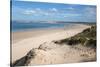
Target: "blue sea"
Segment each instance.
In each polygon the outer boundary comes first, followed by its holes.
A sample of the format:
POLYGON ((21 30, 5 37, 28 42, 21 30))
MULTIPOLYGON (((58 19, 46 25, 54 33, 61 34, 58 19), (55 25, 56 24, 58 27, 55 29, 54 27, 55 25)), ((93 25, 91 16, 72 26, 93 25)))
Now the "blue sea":
POLYGON ((49 28, 63 28, 65 26, 69 27, 73 24, 65 23, 67 24, 63 23, 45 23, 33 22, 29 23, 19 22, 14 21, 12 22, 11 23, 11 31, 13 32, 20 31, 24 31, 32 29, 36 29, 49 28))

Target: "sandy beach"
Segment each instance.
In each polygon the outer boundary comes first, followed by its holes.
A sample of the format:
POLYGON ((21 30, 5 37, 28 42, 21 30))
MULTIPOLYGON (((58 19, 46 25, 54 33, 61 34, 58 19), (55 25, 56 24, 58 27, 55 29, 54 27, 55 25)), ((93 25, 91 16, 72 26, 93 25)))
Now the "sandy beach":
MULTIPOLYGON (((34 60, 31 61, 29 65, 45 64, 63 63, 80 62, 78 61, 83 59, 81 58, 77 58, 80 56, 78 56, 81 52, 82 54, 81 50, 79 53, 75 53, 76 52, 80 50, 75 50, 74 52, 71 50, 69 46, 61 46, 53 44, 52 41, 56 40, 60 40, 66 38, 76 35, 76 34, 81 32, 85 29, 89 27, 91 26, 89 26, 80 24, 76 24, 78 25, 74 27, 69 29, 64 28, 56 29, 48 29, 34 30, 19 32, 12 32, 12 62, 14 62, 19 59, 25 56, 30 50, 34 48, 35 49, 36 49, 37 56, 36 56, 34 60), (41 50, 37 50, 37 47, 38 49, 40 45, 44 43, 46 43, 49 48, 52 48, 52 50, 45 51, 41 50), (61 57, 63 56, 61 55, 67 55, 65 56, 61 57), (74 53, 74 54, 75 55, 70 55, 72 54, 74 53), (66 54, 69 53, 69 55, 66 54), (66 60, 68 61, 65 61, 66 60)), ((85 52, 87 51, 83 51, 83 54, 85 52)), ((91 54, 91 51, 90 52, 91 54)))

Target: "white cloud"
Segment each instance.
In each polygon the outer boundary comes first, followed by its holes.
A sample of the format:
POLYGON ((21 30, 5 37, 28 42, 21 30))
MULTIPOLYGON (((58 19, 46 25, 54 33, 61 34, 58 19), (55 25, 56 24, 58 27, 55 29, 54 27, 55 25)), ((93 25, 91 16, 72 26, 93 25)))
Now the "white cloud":
POLYGON ((51 14, 47 13, 44 13, 44 15, 49 16, 51 14))
POLYGON ((41 11, 41 9, 40 8, 36 8, 36 11, 41 11))
POLYGON ((29 15, 34 14, 37 12, 34 10, 26 10, 26 12, 25 10, 23 14, 29 15))
MULTIPOLYGON (((28 9, 24 10, 23 14, 28 15, 41 16, 53 16, 51 17, 56 16, 61 16, 59 17, 63 16, 61 17, 66 17, 79 16, 81 14, 77 14, 73 13, 75 14, 71 13, 68 13, 62 12, 55 8, 49 8, 46 10, 44 10, 40 8, 35 8, 33 9, 28 9)), ((72 10, 74 8, 71 7, 70 9, 72 10)))
POLYGON ((73 10, 75 9, 73 7, 70 7, 66 9, 73 10))
POLYGON ((50 8, 50 11, 56 12, 59 11, 55 8, 50 8))
POLYGON ((51 16, 55 14, 57 13, 55 12, 59 11, 55 8, 51 8, 47 10, 44 10, 40 8, 36 8, 34 9, 33 9, 29 10, 31 9, 24 10, 23 14, 30 15, 38 15, 36 16, 41 15, 49 16, 50 15, 51 16))
POLYGON ((40 8, 37 8, 33 9, 25 9, 23 12, 23 14, 30 15, 32 15, 35 14, 33 15, 40 14, 44 13, 43 10, 40 9, 40 8))

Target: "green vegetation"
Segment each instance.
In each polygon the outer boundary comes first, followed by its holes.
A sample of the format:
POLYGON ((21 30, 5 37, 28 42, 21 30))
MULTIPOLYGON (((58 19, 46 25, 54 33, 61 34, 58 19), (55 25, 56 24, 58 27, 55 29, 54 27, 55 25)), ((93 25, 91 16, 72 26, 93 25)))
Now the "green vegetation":
POLYGON ((88 28, 84 30, 80 33, 72 37, 61 40, 57 42, 54 43, 60 43, 58 44, 64 43, 69 45, 73 45, 82 44, 82 45, 91 47, 96 48, 96 25, 92 25, 91 28, 88 28))

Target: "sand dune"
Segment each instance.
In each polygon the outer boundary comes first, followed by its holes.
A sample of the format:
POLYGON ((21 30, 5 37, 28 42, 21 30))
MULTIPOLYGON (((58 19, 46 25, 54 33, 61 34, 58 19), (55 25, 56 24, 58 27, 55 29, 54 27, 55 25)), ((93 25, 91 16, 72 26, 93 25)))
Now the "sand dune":
POLYGON ((53 42, 45 42, 38 47, 39 48, 34 48, 30 50, 27 54, 28 55, 26 55, 22 58, 17 61, 14 65, 17 66, 31 65, 29 66, 33 65, 31 66, 35 65, 48 64, 57 64, 72 63, 82 62, 89 61, 87 62, 91 61, 95 61, 96 59, 96 55, 95 50, 87 47, 85 47, 81 45, 80 44, 71 46, 64 44, 56 44, 53 42))
MULTIPOLYGON (((88 28, 90 26, 84 25, 78 25, 78 26, 71 29, 62 29, 53 31, 51 30, 47 30, 43 32, 39 33, 38 31, 37 34, 39 35, 35 36, 36 32, 35 30, 35 34, 31 33, 33 34, 27 34, 28 36, 30 35, 34 35, 32 36, 31 36, 27 38, 28 37, 18 40, 20 41, 14 42, 13 41, 12 48, 12 62, 13 62, 25 56, 31 49, 35 49, 36 56, 34 57, 36 58, 31 59, 31 61, 27 64, 30 65, 45 64, 64 63, 80 62, 86 59, 87 58, 83 58, 86 57, 84 56, 89 57, 88 59, 89 60, 89 58, 92 58, 96 55, 95 54, 93 51, 95 50, 90 50, 86 48, 82 49, 78 47, 79 48, 74 48, 73 46, 73 48, 67 45, 58 45, 53 43, 52 41, 57 40, 59 40, 73 36, 78 33, 79 33, 84 29, 88 28), (92 55, 89 54, 94 54, 92 55)), ((24 31, 22 36, 21 34, 22 37, 26 35, 23 34, 25 33, 24 31)), ((16 35, 17 37, 17 34, 16 35)))
POLYGON ((58 64, 71 63, 84 62, 85 61, 94 60, 95 59, 95 55, 96 55, 94 50, 92 49, 81 46, 80 45, 74 46, 73 47, 68 45, 59 45, 55 44, 52 42, 50 43, 46 43, 42 45, 41 49, 36 49, 34 50, 36 55, 35 57, 31 59, 29 64, 27 65, 32 65, 47 64, 58 64))

